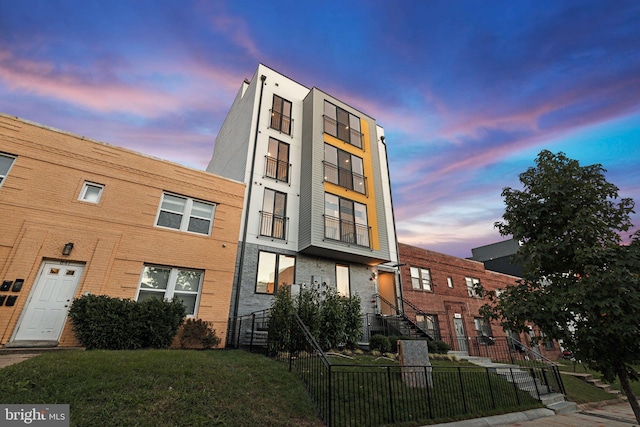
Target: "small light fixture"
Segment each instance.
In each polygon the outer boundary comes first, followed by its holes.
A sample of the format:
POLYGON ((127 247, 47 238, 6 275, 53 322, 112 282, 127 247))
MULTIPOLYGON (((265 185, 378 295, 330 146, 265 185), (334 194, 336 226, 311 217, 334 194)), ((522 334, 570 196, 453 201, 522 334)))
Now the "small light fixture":
POLYGON ((65 244, 62 251, 62 255, 69 256, 74 247, 74 243, 70 242, 65 244))

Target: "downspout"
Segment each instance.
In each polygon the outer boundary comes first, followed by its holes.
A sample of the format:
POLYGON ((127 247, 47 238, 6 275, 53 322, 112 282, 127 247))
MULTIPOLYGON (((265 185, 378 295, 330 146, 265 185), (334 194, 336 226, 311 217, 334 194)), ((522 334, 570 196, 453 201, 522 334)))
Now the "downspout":
POLYGON ((233 313, 234 323, 234 334, 235 332, 235 323, 238 312, 241 287, 243 273, 244 261, 248 228, 248 223, 250 211, 250 206, 252 191, 253 179, 257 149, 257 143, 259 131, 261 108, 263 95, 264 83, 267 77, 263 75, 260 76, 261 86, 259 102, 257 114, 254 143, 251 167, 250 176, 247 194, 247 203, 245 212, 243 233, 240 251, 240 256, 236 286, 236 293, 234 303, 234 309, 233 313))
MULTIPOLYGON (((401 263, 399 249, 396 227, 395 217, 390 174, 388 156, 388 151, 385 142, 385 136, 381 136, 381 141, 385 146, 385 157, 387 170, 387 174, 389 187, 389 193, 391 204, 391 209, 392 219, 394 230, 394 234, 396 250, 397 257, 399 265, 401 263)), ((398 266, 398 275, 399 295, 401 304, 397 304, 402 310, 402 314, 404 314, 404 303, 402 283, 401 270, 400 266, 398 266)))

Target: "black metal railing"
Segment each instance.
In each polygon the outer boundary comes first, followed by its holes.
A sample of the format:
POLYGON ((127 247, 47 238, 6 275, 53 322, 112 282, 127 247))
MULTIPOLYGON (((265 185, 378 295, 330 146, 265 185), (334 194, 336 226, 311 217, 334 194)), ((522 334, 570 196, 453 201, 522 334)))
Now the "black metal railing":
POLYGON ((271 118, 270 123, 271 128, 288 135, 292 136, 293 123, 293 119, 289 116, 283 114, 272 109, 270 109, 271 118))
POLYGON ((374 295, 379 314, 365 314, 364 319, 365 323, 363 339, 368 342, 373 334, 381 334, 387 336, 407 336, 413 338, 419 338, 434 339, 434 335, 420 326, 410 318, 405 315, 402 311, 391 302, 387 300, 379 294, 374 295))
POLYGON ((362 194, 366 194, 366 178, 362 175, 355 173, 348 169, 339 167, 336 165, 326 161, 323 161, 324 165, 324 179, 326 181, 357 192, 362 194))
POLYGON ((252 352, 257 351, 266 352, 267 347, 270 310, 268 309, 254 312, 250 314, 241 316, 234 317, 229 319, 226 343, 227 347, 237 348, 242 348, 252 352))
POLYGON ((292 315, 289 327, 282 333, 277 334, 277 343, 269 339, 269 356, 289 364, 289 369, 298 374, 315 404, 324 423, 329 426, 371 426, 470 417, 481 412, 503 413, 538 407, 540 397, 556 390, 550 367, 533 367, 522 369, 510 367, 500 370, 478 367, 447 367, 384 365, 357 365, 332 362, 323 351, 297 315, 292 315))
POLYGON ((286 240, 287 236, 288 217, 271 214, 270 212, 260 211, 260 235, 279 239, 286 240))
POLYGON ((339 123, 334 119, 325 115, 324 114, 323 128, 324 132, 341 140, 362 149, 362 133, 359 131, 352 128, 347 124, 339 123))
POLYGON ((269 156, 265 156, 265 176, 271 178, 278 180, 278 181, 289 182, 289 175, 290 165, 287 161, 279 160, 276 158, 269 156))
POLYGON ((324 215, 325 231, 325 238, 365 247, 370 247, 370 241, 371 227, 362 224, 358 224, 351 221, 342 220, 342 219, 326 215, 324 215))

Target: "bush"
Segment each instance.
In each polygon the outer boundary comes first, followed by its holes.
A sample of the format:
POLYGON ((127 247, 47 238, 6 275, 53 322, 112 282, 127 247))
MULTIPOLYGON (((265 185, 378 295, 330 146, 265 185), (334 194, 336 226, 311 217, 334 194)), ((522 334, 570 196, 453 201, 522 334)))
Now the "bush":
POLYGON ((376 334, 370 337, 369 346, 370 350, 376 350, 382 353, 386 353, 390 351, 391 347, 391 343, 390 342, 389 337, 380 334, 376 334))
POLYGON ((343 299, 343 303, 345 318, 345 328, 344 335, 347 348, 352 349, 357 348, 357 344, 362 334, 362 323, 361 304, 361 300, 358 295, 354 295, 343 299))
POLYGON ((436 340, 432 341, 429 341, 428 344, 429 353, 442 354, 446 354, 451 348, 448 344, 442 341, 436 340))
POLYGON ((88 349, 104 349, 115 350, 134 349, 150 347, 155 348, 167 348, 171 343, 185 317, 185 309, 182 303, 177 299, 169 302, 155 299, 150 299, 139 303, 128 299, 113 298, 105 295, 86 295, 74 300, 68 314, 76 337, 81 344, 88 349))
POLYGON ((221 338, 216 335, 216 330, 212 328, 211 322, 204 321, 201 319, 187 319, 182 326, 180 336, 180 344, 181 348, 200 348, 209 349, 213 347, 217 347, 220 344, 221 338))
POLYGON ((320 317, 318 344, 325 350, 338 347, 338 345, 345 343, 346 336, 345 331, 346 322, 344 306, 342 302, 344 298, 339 295, 335 289, 328 288, 325 299, 321 306, 320 317))

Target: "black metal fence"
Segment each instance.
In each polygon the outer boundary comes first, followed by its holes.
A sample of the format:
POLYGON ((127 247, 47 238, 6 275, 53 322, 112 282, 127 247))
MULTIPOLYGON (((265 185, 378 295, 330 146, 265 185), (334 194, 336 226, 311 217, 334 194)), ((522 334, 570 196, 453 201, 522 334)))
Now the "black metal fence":
POLYGON ((450 367, 384 365, 356 365, 331 363, 299 318, 294 314, 286 334, 278 334, 278 342, 268 340, 267 354, 289 364, 289 369, 297 372, 317 407, 321 417, 327 426, 374 426, 394 423, 452 419, 516 411, 540 406, 538 399, 545 394, 564 391, 556 368, 549 366, 529 367, 525 368, 507 367, 500 369, 464 366, 450 367))

